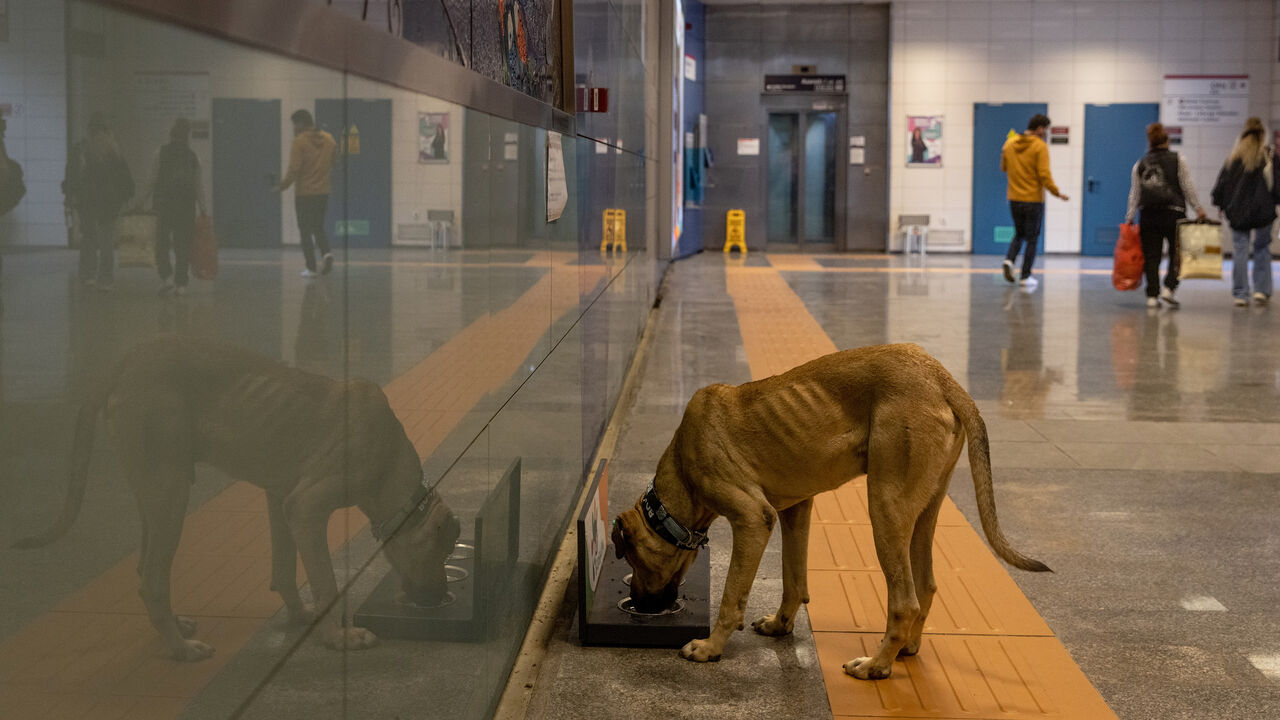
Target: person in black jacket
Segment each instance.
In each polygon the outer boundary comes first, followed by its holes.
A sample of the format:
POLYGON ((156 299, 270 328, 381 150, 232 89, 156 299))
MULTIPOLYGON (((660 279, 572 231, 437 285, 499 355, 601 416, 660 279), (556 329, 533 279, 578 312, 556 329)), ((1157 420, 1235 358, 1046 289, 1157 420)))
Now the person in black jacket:
POLYGON ((1275 206, 1280 197, 1280 189, 1277 185, 1275 151, 1264 144, 1265 130, 1259 118, 1250 117, 1245 129, 1219 174, 1212 192, 1213 201, 1224 213, 1233 231, 1233 297, 1235 306, 1247 306, 1250 298, 1250 279, 1247 266, 1251 254, 1254 262, 1252 299, 1260 305, 1268 304, 1272 291, 1271 258, 1270 249, 1272 224, 1276 218, 1275 206))
POLYGON ((113 287, 115 226, 120 211, 136 191, 133 177, 103 116, 95 113, 90 122, 88 138, 74 149, 68 163, 67 179, 64 187, 69 205, 77 211, 82 227, 79 274, 80 280, 86 284, 107 292, 113 287))
POLYGON ((1147 306, 1153 308, 1158 307, 1161 300, 1174 307, 1180 305, 1175 297, 1180 271, 1180 252, 1177 241, 1177 221, 1185 218, 1188 200, 1196 212, 1197 218, 1203 220, 1206 214, 1199 202, 1188 168, 1182 156, 1169 150, 1169 137, 1162 124, 1154 123, 1145 128, 1150 150, 1133 165, 1125 223, 1132 223, 1136 211, 1141 210, 1139 223, 1146 282, 1147 306), (1169 261, 1163 290, 1159 286, 1159 265, 1167 242, 1169 261))
POLYGON ((160 295, 175 292, 180 295, 184 294, 189 280, 189 263, 197 210, 202 215, 207 214, 203 196, 201 164, 189 144, 190 122, 183 118, 177 118, 170 131, 170 142, 161 147, 154 161, 148 187, 142 199, 150 199, 158 216, 158 228, 155 251, 157 268, 161 281, 160 295))

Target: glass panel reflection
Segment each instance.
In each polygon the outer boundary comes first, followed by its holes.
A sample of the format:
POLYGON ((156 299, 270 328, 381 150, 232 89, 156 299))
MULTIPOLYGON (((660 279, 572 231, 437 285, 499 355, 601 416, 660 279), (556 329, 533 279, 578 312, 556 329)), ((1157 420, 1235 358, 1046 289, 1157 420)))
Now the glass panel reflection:
MULTIPOLYGON (((495 707, 650 305, 654 262, 646 243, 644 168, 638 125, 604 155, 583 138, 561 137, 570 199, 560 219, 547 221, 547 130, 87 2, 11 0, 12 35, 47 39, 48 53, 3 66, 31 90, 21 116, 5 117, 4 147, 26 172, 27 197, 0 220, 5 308, 0 321, 0 539, 0 714, 17 716, 218 718, 416 716, 486 717, 495 707), (628 211, 628 251, 601 258, 593 230, 606 207, 628 211), (361 621, 380 588, 403 613, 388 626, 361 621), (453 629, 434 636, 412 628, 416 618, 437 610, 453 629)), ((445 54, 458 58, 464 44, 435 38, 445 54)), ((635 59, 629 70, 638 89, 644 66, 635 59)))

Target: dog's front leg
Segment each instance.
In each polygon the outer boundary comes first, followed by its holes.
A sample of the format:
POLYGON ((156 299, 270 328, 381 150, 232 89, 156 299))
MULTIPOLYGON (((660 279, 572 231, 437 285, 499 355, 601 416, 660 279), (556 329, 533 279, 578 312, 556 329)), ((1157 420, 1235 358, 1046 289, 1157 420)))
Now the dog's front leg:
POLYGON ((267 493, 267 503, 271 535, 272 569, 271 589, 280 595, 286 607, 290 622, 302 624, 311 622, 314 614, 305 606, 300 597, 297 585, 297 562, 298 550, 286 519, 283 504, 283 498, 272 493, 267 493))
MULTIPOLYGON (((285 517, 298 548, 311 587, 317 614, 327 614, 318 628, 322 642, 331 649, 359 650, 374 646, 377 636, 363 628, 345 627, 341 609, 330 609, 339 594, 327 542, 328 519, 333 509, 341 504, 328 497, 311 495, 320 485, 300 485, 284 501, 285 517)), ((331 486, 341 488, 341 482, 333 482, 331 486)))
POLYGON ((782 540, 783 595, 779 609, 776 614, 763 616, 752 623, 752 627, 758 633, 768 636, 781 636, 791 633, 800 604, 809 602, 807 586, 807 550, 812 506, 813 502, 811 498, 779 512, 782 540))
POLYGON ((680 651, 681 657, 697 662, 718 661, 728 637, 736 630, 741 629, 748 596, 769 537, 776 514, 766 502, 749 512, 754 518, 741 517, 730 519, 733 541, 731 561, 726 580, 723 598, 716 623, 707 639, 695 639, 686 644, 680 651))

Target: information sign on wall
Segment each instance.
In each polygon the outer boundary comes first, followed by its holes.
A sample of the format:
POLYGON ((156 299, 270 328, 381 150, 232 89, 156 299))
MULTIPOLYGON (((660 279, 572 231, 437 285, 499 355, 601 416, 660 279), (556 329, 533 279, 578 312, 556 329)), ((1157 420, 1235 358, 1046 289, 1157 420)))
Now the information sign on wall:
POLYGON ((800 92, 843 93, 846 89, 846 76, 842 75, 765 75, 765 92, 800 92))
POLYGON ((1247 75, 1166 75, 1164 79, 1163 101, 1161 106, 1160 121, 1167 125, 1189 126, 1218 125, 1243 125, 1248 113, 1250 81, 1247 75))
POLYGON ((1050 145, 1065 145, 1069 144, 1069 126, 1052 126, 1049 130, 1050 145))
POLYGON ((758 156, 760 153, 760 143, 759 138, 738 138, 737 143, 737 154, 741 156, 758 156))

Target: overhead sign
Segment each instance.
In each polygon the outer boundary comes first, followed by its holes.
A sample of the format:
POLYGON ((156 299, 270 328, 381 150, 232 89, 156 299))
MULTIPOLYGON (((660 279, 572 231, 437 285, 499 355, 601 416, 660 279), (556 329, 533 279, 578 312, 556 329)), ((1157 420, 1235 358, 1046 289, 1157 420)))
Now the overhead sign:
POLYGON ((1163 101, 1161 106, 1160 121, 1167 125, 1185 126, 1224 125, 1242 125, 1248 115, 1250 81, 1247 75, 1166 75, 1164 79, 1163 101))
POLYGON ((846 92, 846 75, 765 75, 765 92, 779 92, 783 93, 792 92, 841 93, 846 92))

